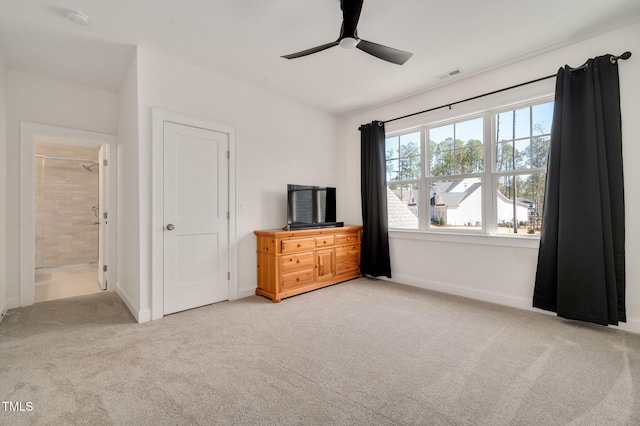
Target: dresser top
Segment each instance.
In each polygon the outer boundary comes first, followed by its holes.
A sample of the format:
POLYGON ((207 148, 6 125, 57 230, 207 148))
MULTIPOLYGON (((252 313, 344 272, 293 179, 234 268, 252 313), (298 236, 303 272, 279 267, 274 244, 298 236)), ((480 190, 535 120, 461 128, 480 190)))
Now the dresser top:
POLYGON ((255 230, 254 234, 258 236, 292 237, 301 236, 307 236, 323 235, 347 233, 360 231, 363 227, 355 224, 350 226, 319 228, 312 228, 293 230, 274 229, 270 230, 255 230))

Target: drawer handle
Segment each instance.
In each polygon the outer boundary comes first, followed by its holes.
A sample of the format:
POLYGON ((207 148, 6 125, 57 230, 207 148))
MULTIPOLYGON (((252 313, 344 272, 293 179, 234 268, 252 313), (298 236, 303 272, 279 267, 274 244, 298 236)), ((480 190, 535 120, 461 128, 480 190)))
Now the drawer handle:
POLYGON ((296 277, 296 281, 299 282, 300 281, 300 277, 296 277))
POLYGON ((296 263, 299 263, 297 264, 301 263, 301 260, 300 259, 297 259, 296 263))
POLYGON ((297 247, 302 247, 301 243, 299 243, 298 242, 297 247))

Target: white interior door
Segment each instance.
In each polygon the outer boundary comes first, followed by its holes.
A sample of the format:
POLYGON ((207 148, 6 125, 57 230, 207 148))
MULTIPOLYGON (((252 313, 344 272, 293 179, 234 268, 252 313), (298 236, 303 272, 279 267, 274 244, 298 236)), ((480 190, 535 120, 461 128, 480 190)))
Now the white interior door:
POLYGON ((164 220, 164 315, 229 299, 228 270, 228 163, 227 154, 229 147, 228 134, 172 123, 164 122, 164 206, 163 210, 164 220))
POLYGON ((94 210, 97 216, 95 219, 98 223, 98 282, 103 290, 107 290, 107 275, 108 273, 105 260, 107 251, 106 241, 107 243, 106 233, 108 220, 107 205, 107 188, 108 176, 107 165, 108 147, 105 145, 101 145, 99 151, 99 163, 98 167, 99 173, 99 183, 98 208, 94 210))

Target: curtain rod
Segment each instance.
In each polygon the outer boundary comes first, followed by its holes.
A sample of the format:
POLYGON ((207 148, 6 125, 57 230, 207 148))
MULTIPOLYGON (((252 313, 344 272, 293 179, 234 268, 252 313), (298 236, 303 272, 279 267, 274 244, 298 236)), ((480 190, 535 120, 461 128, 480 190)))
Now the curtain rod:
MULTIPOLYGON (((448 107, 450 110, 452 106, 469 101, 488 96, 505 91, 514 89, 523 86, 556 77, 558 74, 554 74, 511 86, 461 100, 425 110, 379 122, 380 125, 399 120, 421 114, 448 107)), ((618 56, 611 56, 610 59, 613 64, 620 59, 626 60, 631 57, 631 52, 628 51, 618 56)), ((571 70, 579 70, 584 69, 586 65, 582 66, 571 70)))

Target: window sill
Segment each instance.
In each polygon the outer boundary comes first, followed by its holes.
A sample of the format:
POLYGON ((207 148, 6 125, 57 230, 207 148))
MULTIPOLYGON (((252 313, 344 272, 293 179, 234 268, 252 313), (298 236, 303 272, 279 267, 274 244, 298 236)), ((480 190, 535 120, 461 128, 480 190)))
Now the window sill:
POLYGON ((440 242, 463 244, 471 244, 493 246, 501 246, 533 249, 538 250, 540 241, 538 236, 512 235, 497 235, 435 232, 412 230, 403 230, 393 229, 388 231, 390 239, 418 240, 440 242))

